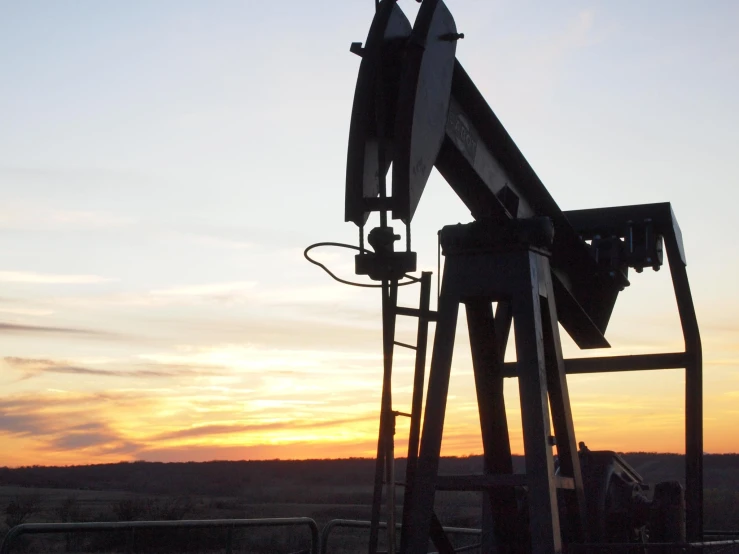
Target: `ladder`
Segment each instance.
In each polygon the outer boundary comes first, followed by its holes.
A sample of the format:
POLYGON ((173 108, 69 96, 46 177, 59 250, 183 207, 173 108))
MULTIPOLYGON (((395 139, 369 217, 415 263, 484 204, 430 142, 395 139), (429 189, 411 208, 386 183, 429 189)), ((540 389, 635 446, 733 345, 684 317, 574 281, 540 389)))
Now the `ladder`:
POLYGON ((436 312, 430 311, 431 272, 422 272, 420 280, 420 294, 419 309, 397 306, 397 282, 383 282, 382 291, 383 335, 383 379, 379 435, 378 440, 370 528, 369 554, 377 554, 382 498, 383 483, 386 489, 386 505, 388 554, 396 554, 396 485, 405 485, 404 500, 407 501, 412 491, 412 486, 407 485, 414 483, 419 447, 429 321, 436 321, 436 312), (394 410, 392 402, 392 374, 394 346, 415 350, 414 376, 411 409, 409 413, 394 410), (397 416, 410 417, 410 422, 405 483, 396 483, 394 446, 395 424, 397 416), (418 321, 416 344, 412 345, 395 340, 395 325, 397 316, 417 317, 418 321))

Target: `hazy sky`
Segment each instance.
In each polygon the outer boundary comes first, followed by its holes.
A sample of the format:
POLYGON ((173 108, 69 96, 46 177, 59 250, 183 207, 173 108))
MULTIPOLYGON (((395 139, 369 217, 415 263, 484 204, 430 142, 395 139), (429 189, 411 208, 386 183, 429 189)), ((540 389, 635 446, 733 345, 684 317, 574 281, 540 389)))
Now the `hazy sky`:
MULTIPOLYGON (((188 460, 293 457, 372 456, 375 449, 381 373, 379 293, 339 285, 302 259, 302 248, 321 239, 356 243, 356 227, 343 222, 343 189, 349 117, 359 59, 347 51, 352 41, 364 41, 374 10, 374 1, 84 1, 69 2, 0 0, 0 358, 0 465, 100 462, 131 459, 188 460)), ((739 141, 739 4, 735 2, 500 2, 488 0, 447 0, 464 39, 456 53, 518 145, 563 209, 671 201, 682 229, 705 351, 706 451, 739 451, 739 297, 737 293, 737 145, 739 141)), ((569 378, 577 436, 593 449, 683 451, 683 374, 677 371, 569 378)), ((602 355, 679 350, 682 342, 668 271, 636 275, 618 303, 608 334, 613 348, 602 355)), ((460 326, 443 453, 474 454, 481 448, 466 330, 460 326)), ((436 230, 471 217, 441 178, 435 173, 414 219, 414 241, 423 269, 435 269, 436 230)), ((409 404, 412 357, 397 353, 396 409, 409 404)), ((320 254, 343 276, 352 277, 352 255, 329 250, 320 254)), ((514 381, 510 381, 508 408, 514 425, 520 420, 514 381)), ((412 22, 418 4, 398 1, 412 22)), ((411 343, 413 327, 405 327, 398 337, 411 343)), ((520 431, 513 430, 514 451, 521 452, 520 431)), ((580 355, 568 339, 566 355, 580 355)), ((402 300, 414 303, 416 290, 402 300)))

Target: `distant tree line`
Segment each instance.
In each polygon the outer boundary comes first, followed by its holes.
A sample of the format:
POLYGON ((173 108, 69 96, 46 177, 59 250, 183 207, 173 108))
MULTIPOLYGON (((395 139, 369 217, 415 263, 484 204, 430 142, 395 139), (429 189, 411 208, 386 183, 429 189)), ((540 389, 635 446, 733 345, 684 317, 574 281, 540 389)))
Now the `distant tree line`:
MULTIPOLYGON (((371 501, 374 459, 344 459, 340 460, 206 462, 202 463, 177 463, 127 462, 83 466, 0 468, 0 486, 12 491, 22 490, 0 499, 5 531, 22 523, 42 521, 63 522, 161 520, 267 517, 275 515, 275 507, 281 503, 292 506, 290 515, 307 515, 322 523, 337 517, 367 519, 367 507, 371 501)), ((721 530, 739 529, 739 455, 705 455, 705 528, 721 530)), ((182 530, 136 532, 137 545, 150 551, 208 552, 211 547, 223 549, 224 530, 203 530, 195 533, 182 530)), ((83 535, 68 535, 45 540, 56 541, 52 550, 47 542, 40 548, 36 537, 24 537, 15 550, 83 552, 100 551, 113 552, 131 538, 124 533, 90 533, 83 535)), ((633 453, 623 455, 648 482, 683 480, 684 458, 678 455, 633 453)), ((264 534, 249 532, 240 537, 241 544, 250 544, 252 552, 292 551, 278 546, 292 547, 297 552, 300 541, 290 533, 264 534)), ((467 493, 464 506, 451 503, 442 507, 445 523, 458 526, 478 526, 479 502, 472 493, 467 493)), ((440 473, 477 474, 482 468, 482 457, 442 458, 440 473)), ((524 471, 524 460, 518 455, 514 460, 514 469, 524 471)), ((405 461, 397 460, 398 476, 404 472, 405 461)))
MULTIPOLYGON (((14 468, 0 467, 0 485, 11 485, 40 488, 57 488, 87 490, 114 490, 159 495, 200 495, 219 496, 250 495, 262 485, 278 483, 288 484, 305 482, 342 485, 348 482, 361 483, 371 479, 374 471, 374 459, 357 459, 319 460, 219 461, 195 463, 126 462, 107 464, 55 467, 33 466, 14 468)), ((683 481, 684 463, 682 455, 643 453, 632 453, 623 455, 648 482, 671 480, 683 481)), ((739 491, 739 454, 706 455, 704 459, 705 488, 739 491)), ((480 456, 442 458, 441 470, 447 473, 472 473, 480 470, 483 461, 480 456)), ((524 466, 523 457, 514 455, 514 466, 522 471, 524 466)), ((404 460, 399 459, 397 471, 404 471, 404 460)))

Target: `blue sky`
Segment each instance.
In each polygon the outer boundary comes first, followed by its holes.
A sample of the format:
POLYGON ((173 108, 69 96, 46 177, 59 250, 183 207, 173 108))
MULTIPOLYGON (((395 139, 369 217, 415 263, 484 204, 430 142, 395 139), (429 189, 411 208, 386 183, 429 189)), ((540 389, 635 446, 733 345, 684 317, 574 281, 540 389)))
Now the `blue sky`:
MULTIPOLYGON (((0 2, 0 346, 4 445, 0 452, 10 465, 41 458, 46 464, 126 458, 177 459, 371 454, 379 399, 379 299, 371 293, 341 287, 302 260, 302 248, 318 240, 357 241, 354 225, 343 223, 343 190, 349 115, 359 59, 348 52, 349 43, 365 39, 375 4, 360 2, 0 2)), ((739 397, 735 231, 739 90, 739 4, 732 2, 573 2, 569 4, 448 0, 463 39, 456 54, 562 209, 671 201, 682 228, 706 355, 707 451, 739 450, 739 436, 729 436, 739 397)), ((576 423, 605 448, 644 449, 660 434, 655 449, 680 450, 681 375, 677 371, 662 374, 572 378, 576 423), (630 438, 607 422, 624 416, 627 403, 642 434, 630 438)), ((609 331, 614 353, 674 350, 682 343, 667 272, 639 274, 621 297, 609 331)), ((435 269, 435 233, 442 225, 469 220, 469 215, 438 175, 433 176, 413 222, 414 242, 424 269, 435 269)), ((480 448, 467 354, 457 355, 446 448, 453 454, 480 448)), ((346 276, 351 275, 351 257, 327 251, 321 255, 346 276)), ((398 402, 407 397, 409 359, 400 357, 398 402)), ((418 4, 400 0, 400 5, 412 21, 418 4)))

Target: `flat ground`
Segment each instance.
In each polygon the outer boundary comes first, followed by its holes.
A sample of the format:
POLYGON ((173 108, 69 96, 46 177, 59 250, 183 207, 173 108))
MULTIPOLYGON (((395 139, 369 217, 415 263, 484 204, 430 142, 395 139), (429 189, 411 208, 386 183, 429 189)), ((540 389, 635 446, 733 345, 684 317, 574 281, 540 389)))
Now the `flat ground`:
MULTIPOLYGON (((146 463, 142 462, 58 468, 35 467, 12 469, 0 468, 0 529, 4 532, 17 521, 32 522, 243 518, 308 516, 321 526, 336 518, 365 520, 369 518, 374 460, 318 460, 309 461, 223 462, 177 464, 146 463)), ((706 529, 739 529, 739 455, 709 456, 705 460, 706 482, 706 529)), ((149 532, 137 532, 135 544, 139 551, 164 552, 177 551, 224 552, 227 531, 220 529, 154 535, 149 532)), ((91 534, 33 537, 19 543, 19 547, 38 552, 125 552, 130 537, 123 534, 91 534)), ((308 546, 308 531, 304 528, 276 528, 266 530, 244 529, 233 532, 234 552, 296 552, 308 546)), ((436 511, 445 526, 478 527, 481 498, 478 493, 438 493, 436 511)), ((682 456, 631 453, 627 458, 649 483, 680 478, 683 471, 682 456)), ((329 552, 360 552, 367 539, 367 531, 337 529, 331 537, 329 552)), ((475 473, 480 471, 482 462, 479 457, 443 459, 442 473, 475 473)), ((404 462, 398 460, 398 477, 402 479, 404 462)), ((470 537, 458 537, 458 544, 470 544, 470 537)), ((516 466, 523 468, 522 459, 516 459, 516 466)), ((402 501, 402 488, 397 494, 402 501)))

